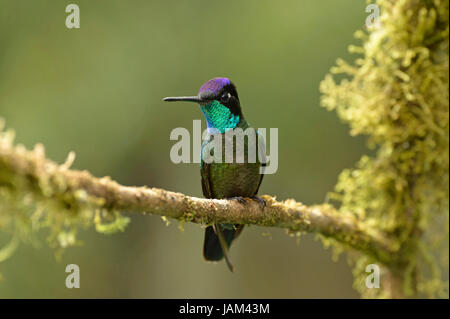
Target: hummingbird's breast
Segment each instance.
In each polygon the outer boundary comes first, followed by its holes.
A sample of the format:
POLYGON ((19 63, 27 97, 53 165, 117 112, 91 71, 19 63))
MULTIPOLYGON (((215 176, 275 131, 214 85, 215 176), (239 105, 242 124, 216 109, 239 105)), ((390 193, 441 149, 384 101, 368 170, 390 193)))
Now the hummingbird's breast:
POLYGON ((259 187, 262 176, 260 172, 261 163, 258 157, 258 151, 256 138, 257 134, 256 130, 252 129, 255 135, 253 137, 251 132, 246 132, 250 135, 246 138, 240 135, 224 134, 216 134, 212 135, 202 144, 201 169, 203 191, 206 198, 227 198, 239 196, 244 197, 252 197, 256 195, 259 187))

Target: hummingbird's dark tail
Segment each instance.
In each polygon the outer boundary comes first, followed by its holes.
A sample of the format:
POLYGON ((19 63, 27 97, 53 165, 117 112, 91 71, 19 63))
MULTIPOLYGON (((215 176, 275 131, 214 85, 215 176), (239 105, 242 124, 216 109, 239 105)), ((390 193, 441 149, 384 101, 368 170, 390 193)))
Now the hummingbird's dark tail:
POLYGON ((219 261, 225 257, 229 269, 233 272, 233 266, 230 259, 228 255, 228 251, 231 244, 234 239, 239 235, 243 228, 243 225, 237 225, 233 228, 224 226, 225 225, 214 224, 213 226, 209 226, 206 228, 205 235, 203 251, 203 255, 206 260, 211 261, 219 261))

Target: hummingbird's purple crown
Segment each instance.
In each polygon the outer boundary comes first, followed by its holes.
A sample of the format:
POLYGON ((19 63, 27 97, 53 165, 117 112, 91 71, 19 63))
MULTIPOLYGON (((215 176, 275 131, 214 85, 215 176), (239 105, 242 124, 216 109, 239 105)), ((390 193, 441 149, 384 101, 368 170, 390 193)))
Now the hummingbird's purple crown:
POLYGON ((202 85, 198 93, 200 95, 201 93, 206 91, 210 91, 216 94, 224 87, 231 84, 230 80, 227 78, 223 78, 217 77, 219 78, 214 78, 208 81, 202 85))

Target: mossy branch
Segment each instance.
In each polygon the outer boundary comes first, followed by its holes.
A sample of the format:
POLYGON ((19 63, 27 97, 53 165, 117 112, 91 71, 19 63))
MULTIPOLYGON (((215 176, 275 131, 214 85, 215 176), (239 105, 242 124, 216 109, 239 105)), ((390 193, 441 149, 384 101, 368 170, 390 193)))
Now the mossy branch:
POLYGON ((223 200, 198 198, 157 188, 123 186, 107 177, 99 178, 92 176, 89 172, 68 169, 74 157, 70 154, 68 160, 65 164, 60 165, 46 158, 43 146, 38 144, 33 151, 26 150, 23 146, 14 146, 7 133, 0 141, 0 184, 14 188, 19 183, 10 181, 18 178, 22 181, 19 184, 35 194, 60 203, 64 206, 76 210, 81 206, 88 205, 108 211, 124 211, 158 215, 201 224, 221 223, 242 224, 284 228, 294 232, 309 232, 322 234, 363 252, 386 264, 392 263, 395 255, 394 246, 388 238, 374 229, 370 229, 352 215, 340 213, 330 205, 307 206, 294 200, 278 201, 273 196, 263 196, 266 203, 264 208, 254 200, 247 199, 245 205, 235 200, 223 200))

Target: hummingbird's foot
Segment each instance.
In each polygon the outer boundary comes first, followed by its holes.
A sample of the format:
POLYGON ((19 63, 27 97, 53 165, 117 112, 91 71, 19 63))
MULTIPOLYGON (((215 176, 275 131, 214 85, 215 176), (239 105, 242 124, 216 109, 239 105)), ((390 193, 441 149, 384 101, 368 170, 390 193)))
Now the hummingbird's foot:
POLYGON ((228 198, 231 200, 235 200, 239 202, 240 204, 245 205, 248 203, 246 201, 243 197, 239 196, 235 196, 235 197, 228 198))
POLYGON ((260 206, 262 210, 266 207, 266 203, 264 199, 260 197, 256 196, 252 197, 252 199, 256 201, 257 201, 260 206))

